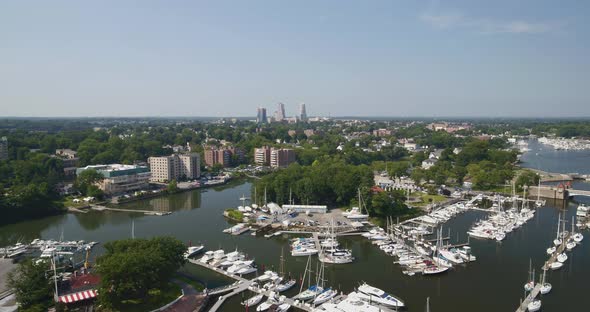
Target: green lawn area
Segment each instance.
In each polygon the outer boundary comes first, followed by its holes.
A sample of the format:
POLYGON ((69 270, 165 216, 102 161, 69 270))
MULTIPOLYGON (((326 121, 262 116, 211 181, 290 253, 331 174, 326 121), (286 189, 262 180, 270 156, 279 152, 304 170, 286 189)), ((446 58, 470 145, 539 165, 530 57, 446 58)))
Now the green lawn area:
POLYGON ((89 204, 81 200, 83 199, 79 198, 81 202, 77 203, 73 202, 74 197, 70 196, 67 197, 63 199, 63 203, 66 208, 69 207, 78 208, 88 206, 89 204))
POLYGON ((430 195, 426 193, 425 193, 418 195, 420 196, 421 202, 413 204, 412 205, 420 207, 425 206, 431 203, 437 203, 445 201, 447 199, 445 196, 439 195, 430 195))
POLYGON ((184 275, 178 274, 176 274, 174 278, 175 279, 190 285, 198 291, 200 291, 204 290, 205 287, 199 282, 188 277, 184 275))
POLYGON ((151 311, 167 304, 171 302, 181 295, 181 287, 174 283, 170 282, 164 289, 158 290, 151 290, 146 298, 139 300, 128 300, 121 302, 121 304, 115 306, 116 311, 136 312, 140 312, 151 311))

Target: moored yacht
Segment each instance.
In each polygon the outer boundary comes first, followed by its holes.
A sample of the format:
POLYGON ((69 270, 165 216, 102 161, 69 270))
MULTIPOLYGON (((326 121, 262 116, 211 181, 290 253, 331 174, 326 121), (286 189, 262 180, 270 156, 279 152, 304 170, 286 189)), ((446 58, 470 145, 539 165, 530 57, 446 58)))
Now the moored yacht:
POLYGON ((404 303, 400 299, 393 296, 378 288, 369 285, 365 283, 358 287, 358 297, 366 301, 372 302, 386 306, 391 307, 404 307, 404 303))

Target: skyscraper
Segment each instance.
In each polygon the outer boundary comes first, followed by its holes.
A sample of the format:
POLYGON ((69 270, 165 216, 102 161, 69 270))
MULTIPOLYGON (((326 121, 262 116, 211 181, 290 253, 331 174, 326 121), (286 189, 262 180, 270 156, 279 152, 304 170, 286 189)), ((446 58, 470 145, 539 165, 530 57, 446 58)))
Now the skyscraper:
POLYGON ((307 120, 306 108, 304 103, 301 103, 300 106, 300 119, 302 122, 306 122, 307 120))
POLYGON ((260 107, 259 108, 258 106, 257 113, 257 123, 259 124, 263 124, 269 122, 267 121, 266 108, 260 107))
POLYGON ((277 121, 282 121, 286 118, 285 114, 285 110, 284 105, 283 103, 278 103, 278 109, 277 109, 275 117, 277 121))

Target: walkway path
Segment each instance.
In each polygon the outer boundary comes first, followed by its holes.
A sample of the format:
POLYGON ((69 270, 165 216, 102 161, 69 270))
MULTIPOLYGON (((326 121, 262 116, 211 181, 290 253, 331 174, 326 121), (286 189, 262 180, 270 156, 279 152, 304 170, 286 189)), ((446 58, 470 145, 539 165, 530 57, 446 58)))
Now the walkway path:
POLYGON ((178 280, 174 280, 174 282, 182 287, 184 294, 184 296, 174 304, 163 311, 168 312, 188 312, 199 311, 201 307, 206 301, 206 296, 195 289, 190 285, 178 280))

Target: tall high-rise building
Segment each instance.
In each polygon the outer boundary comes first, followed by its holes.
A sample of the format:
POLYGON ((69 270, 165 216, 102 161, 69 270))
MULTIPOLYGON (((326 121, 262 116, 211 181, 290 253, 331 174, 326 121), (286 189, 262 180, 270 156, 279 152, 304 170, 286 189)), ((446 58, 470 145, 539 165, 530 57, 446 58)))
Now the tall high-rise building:
POLYGON ((0 137, 0 160, 7 160, 8 158, 8 140, 6 137, 2 137, 1 139, 0 137))
POLYGON ((190 154, 177 154, 169 156, 153 157, 148 158, 151 174, 151 181, 164 182, 182 178, 191 179, 195 179, 200 177, 200 157, 198 153, 192 153, 190 154))
POLYGON ((301 121, 305 122, 307 121, 307 117, 306 108, 304 103, 301 103, 300 106, 300 115, 299 117, 301 121))
POLYGON ((264 146, 260 148, 255 148, 254 154, 255 162, 257 165, 268 166, 270 163, 270 158, 271 148, 267 146, 264 146))
POLYGON ((256 122, 259 124, 263 124, 268 122, 267 118, 266 109, 267 108, 259 107, 257 110, 257 118, 256 122))
POLYGON ((278 107, 276 113, 275 112, 275 117, 276 121, 282 121, 286 118, 284 104, 282 103, 278 103, 278 107))
POLYGON ((273 148, 270 152, 270 166, 274 168, 281 168, 288 167, 291 163, 295 162, 295 151, 292 149, 277 149, 273 148))

